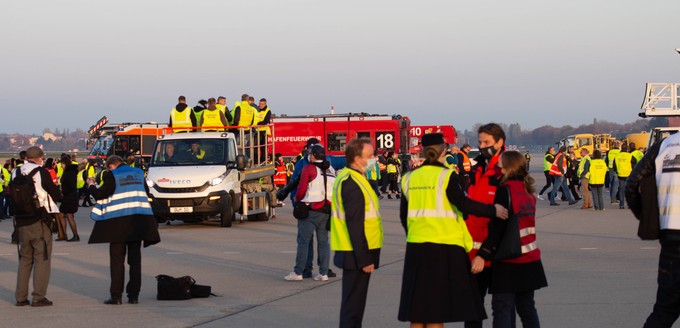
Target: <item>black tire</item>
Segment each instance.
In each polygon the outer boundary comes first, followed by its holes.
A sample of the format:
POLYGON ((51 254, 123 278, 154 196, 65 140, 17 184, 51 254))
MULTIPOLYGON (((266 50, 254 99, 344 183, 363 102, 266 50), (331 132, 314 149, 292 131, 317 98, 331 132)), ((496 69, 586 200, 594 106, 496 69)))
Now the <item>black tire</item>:
POLYGON ((265 212, 251 215, 248 216, 248 220, 251 221, 268 221, 271 217, 272 212, 271 203, 271 199, 269 196, 269 192, 265 197, 265 207, 264 205, 265 212))
POLYGON ((235 214, 233 210, 233 206, 231 197, 229 195, 225 195, 223 199, 222 200, 224 204, 224 208, 222 213, 221 215, 220 226, 223 227, 231 227, 232 225, 235 214))

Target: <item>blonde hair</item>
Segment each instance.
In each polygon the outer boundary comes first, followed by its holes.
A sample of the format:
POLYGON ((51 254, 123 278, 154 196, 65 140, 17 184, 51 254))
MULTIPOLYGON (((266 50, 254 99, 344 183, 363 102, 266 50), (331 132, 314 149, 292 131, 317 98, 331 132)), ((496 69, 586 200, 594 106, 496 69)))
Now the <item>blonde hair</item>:
POLYGON ((535 193, 535 189, 534 185, 535 181, 528 172, 526 166, 526 161, 523 155, 517 151, 506 151, 501 154, 502 167, 506 170, 500 182, 506 182, 509 178, 514 176, 523 177, 524 187, 527 193, 531 194, 535 193))

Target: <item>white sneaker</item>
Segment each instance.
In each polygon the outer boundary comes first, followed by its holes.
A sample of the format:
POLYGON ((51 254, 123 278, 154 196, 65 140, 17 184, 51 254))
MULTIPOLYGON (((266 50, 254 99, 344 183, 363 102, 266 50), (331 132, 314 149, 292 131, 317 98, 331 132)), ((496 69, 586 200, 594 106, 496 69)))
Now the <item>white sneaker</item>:
POLYGON ((287 276, 284 277, 285 280, 290 281, 301 281, 303 280, 303 276, 301 275, 299 275, 294 272, 290 272, 287 276))
POLYGON ((313 279, 316 281, 320 281, 324 282, 329 280, 328 276, 326 275, 317 274, 313 279))
POLYGON ((537 199, 541 200, 545 200, 545 198, 539 194, 536 195, 537 199))

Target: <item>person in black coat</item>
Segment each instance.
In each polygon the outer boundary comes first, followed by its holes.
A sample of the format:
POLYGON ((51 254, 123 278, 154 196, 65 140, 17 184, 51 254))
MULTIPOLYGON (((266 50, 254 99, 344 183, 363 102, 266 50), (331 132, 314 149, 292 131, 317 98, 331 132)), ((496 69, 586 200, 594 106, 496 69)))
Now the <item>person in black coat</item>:
POLYGON ((74 215, 78 210, 78 193, 77 182, 78 166, 72 163, 70 156, 64 155, 61 159, 61 163, 63 171, 60 182, 63 198, 62 202, 59 207, 59 211, 63 215, 57 216, 58 232, 58 236, 57 241, 67 240, 71 242, 80 240, 75 221, 74 215), (68 239, 66 231, 66 221, 71 229, 73 235, 72 239, 68 239))
MULTIPOLYGON (((161 242, 156 219, 151 215, 134 214, 96 221, 88 243, 110 243, 111 284, 110 288, 111 298, 103 303, 115 305, 121 304, 125 274, 125 258, 127 253, 129 268, 129 281, 126 288, 129 304, 137 304, 141 286, 141 247, 143 242, 145 247, 161 242)), ((104 200, 116 194, 116 182, 113 170, 125 165, 122 158, 118 156, 112 156, 107 159, 106 166, 107 171, 103 175, 103 183, 100 188, 96 187, 94 179, 88 178, 87 182, 90 194, 97 200, 104 200)), ((146 190, 146 184, 142 183, 146 190)))

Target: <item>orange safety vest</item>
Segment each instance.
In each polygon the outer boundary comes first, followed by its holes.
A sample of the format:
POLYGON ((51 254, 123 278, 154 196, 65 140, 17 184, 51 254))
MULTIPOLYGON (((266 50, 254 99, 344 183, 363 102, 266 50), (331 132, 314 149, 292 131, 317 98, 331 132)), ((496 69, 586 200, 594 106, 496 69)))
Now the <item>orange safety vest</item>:
POLYGON ((562 170, 557 165, 559 158, 564 156, 564 153, 558 153, 555 158, 551 166, 549 174, 555 176, 563 176, 565 171, 566 171, 567 161, 563 160, 562 170))
POLYGON ((471 163, 469 158, 468 155, 464 152, 460 150, 459 149, 458 153, 463 155, 463 168, 465 172, 470 172, 471 170, 471 163))
POLYGON ((282 185, 286 185, 287 181, 287 171, 285 166, 281 163, 280 165, 276 166, 276 172, 274 176, 274 184, 278 186, 282 185))

